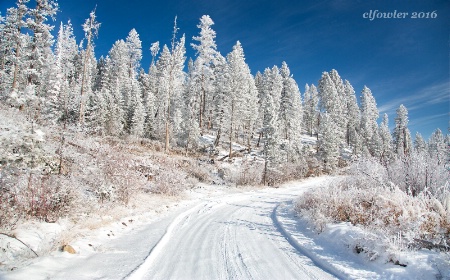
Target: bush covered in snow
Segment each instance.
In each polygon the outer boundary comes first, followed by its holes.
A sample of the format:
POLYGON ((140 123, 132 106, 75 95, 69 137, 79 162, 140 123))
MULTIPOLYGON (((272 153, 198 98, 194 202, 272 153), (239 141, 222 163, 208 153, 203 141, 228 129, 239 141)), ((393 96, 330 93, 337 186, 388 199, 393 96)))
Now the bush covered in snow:
POLYGON ((429 170, 427 176, 424 172, 423 177, 432 176, 433 180, 424 186, 415 184, 419 181, 425 182, 426 178, 420 178, 422 168, 431 168, 425 164, 421 165, 416 162, 417 158, 411 157, 398 159, 387 166, 383 166, 375 160, 361 160, 350 167, 350 174, 336 182, 325 187, 312 190, 300 197, 296 203, 297 212, 310 220, 318 231, 322 231, 328 223, 349 222, 354 225, 366 228, 376 236, 377 242, 371 242, 367 239, 365 244, 359 244, 360 249, 366 252, 375 251, 372 247, 378 242, 385 243, 387 248, 397 247, 401 249, 412 248, 435 248, 448 250, 450 243, 450 209, 445 204, 450 194, 449 177, 448 171, 442 169, 429 170), (410 179, 405 181, 405 177, 410 179))

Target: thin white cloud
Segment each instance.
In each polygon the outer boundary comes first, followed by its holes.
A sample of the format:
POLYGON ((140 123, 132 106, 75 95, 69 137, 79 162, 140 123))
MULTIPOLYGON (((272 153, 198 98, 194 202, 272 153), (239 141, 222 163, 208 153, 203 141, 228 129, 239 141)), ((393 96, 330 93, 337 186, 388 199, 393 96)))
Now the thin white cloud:
POLYGON ((442 113, 444 114, 439 114, 427 116, 422 117, 414 119, 408 125, 421 127, 434 123, 437 119, 441 119, 441 118, 446 116, 450 116, 449 113, 442 113))
POLYGON ((424 106, 442 103, 449 102, 450 95, 450 91, 449 82, 446 81, 439 84, 432 85, 425 88, 419 90, 411 95, 407 95, 403 97, 391 100, 384 104, 379 107, 380 113, 393 113, 402 103, 410 111, 417 109, 424 106))

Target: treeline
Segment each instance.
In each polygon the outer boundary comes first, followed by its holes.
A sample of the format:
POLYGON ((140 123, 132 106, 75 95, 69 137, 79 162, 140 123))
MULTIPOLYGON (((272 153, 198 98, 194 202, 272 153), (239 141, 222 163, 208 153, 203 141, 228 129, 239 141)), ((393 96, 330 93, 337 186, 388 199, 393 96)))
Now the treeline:
MULTIPOLYGON (((358 103, 355 91, 349 81, 342 79, 336 70, 323 73, 317 87, 306 85, 302 103, 300 91, 285 62, 280 67, 274 66, 253 76, 246 62, 243 48, 239 40, 225 57, 217 49, 212 19, 207 15, 200 17, 199 35, 192 38, 191 46, 196 52, 196 56, 186 62, 186 38, 178 33, 176 18, 170 45, 159 46, 159 42, 153 43, 150 50, 152 58, 148 72, 140 66, 143 53, 139 34, 133 28, 125 39, 116 41, 106 57, 95 58, 95 44, 100 27, 93 10, 82 26, 86 36, 78 43, 70 22, 60 24, 56 39, 52 34, 54 27, 49 21, 56 16, 58 8, 56 1, 36 0, 36 7, 29 7, 29 0, 18 0, 16 6, 8 9, 5 17, 0 17, 0 100, 25 112, 33 123, 58 125, 63 130, 70 126, 75 126, 89 134, 109 136, 147 138, 162 141, 166 153, 174 146, 193 152, 199 147, 200 136, 204 134, 215 135, 214 146, 226 145, 232 158, 232 142, 238 142, 250 149, 261 146, 265 162, 274 166, 279 163, 304 161, 305 153, 299 135, 304 131, 318 138, 317 155, 325 172, 331 172, 338 167, 343 149, 348 149, 356 157, 375 157, 385 164, 415 152, 408 126, 408 111, 402 104, 398 109, 393 133, 389 130, 388 117, 384 114, 382 123, 378 125, 379 112, 370 88, 364 87, 358 103)), ((446 162, 449 138, 437 129, 427 144, 419 134, 415 138, 415 150, 428 149, 430 156, 435 155, 446 162)))

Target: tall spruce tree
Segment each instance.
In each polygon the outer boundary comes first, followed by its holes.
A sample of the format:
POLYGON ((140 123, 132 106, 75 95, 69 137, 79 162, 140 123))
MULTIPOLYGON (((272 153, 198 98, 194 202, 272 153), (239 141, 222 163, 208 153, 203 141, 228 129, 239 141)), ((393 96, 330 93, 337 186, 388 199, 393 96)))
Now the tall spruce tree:
POLYGON ((318 120, 319 114, 318 107, 319 101, 319 97, 317 89, 313 83, 310 87, 307 83, 305 86, 304 101, 304 123, 307 132, 312 138, 313 134, 317 134, 319 121, 318 120))
POLYGON ((411 136, 409 130, 407 126, 409 121, 408 118, 408 112, 405 106, 402 103, 396 111, 397 115, 395 119, 395 126, 394 130, 393 135, 394 150, 398 156, 408 155, 411 151, 412 145, 412 141, 411 136))
POLYGON ((280 101, 280 111, 279 115, 282 135, 286 143, 286 161, 296 161, 300 158, 301 148, 301 142, 300 138, 302 127, 303 110, 301 100, 301 94, 297 84, 293 78, 287 65, 284 61, 280 70, 283 86, 280 101))
POLYGON ((95 61, 93 39, 98 35, 98 31, 100 27, 100 23, 97 22, 95 12, 95 8, 90 14, 90 16, 83 25, 83 31, 85 32, 86 46, 83 55, 83 69, 81 75, 81 84, 79 114, 79 122, 81 125, 84 121, 84 111, 85 95, 91 93, 92 87, 92 81, 93 75, 92 70, 92 66, 95 61))
POLYGON ((374 153, 373 149, 373 145, 371 145, 372 139, 375 133, 377 133, 378 125, 377 121, 379 117, 379 113, 375 99, 372 94, 371 90, 367 87, 365 85, 361 93, 361 135, 363 142, 363 154, 374 153))
POLYGON ((215 41, 216 33, 211 27, 214 23, 209 15, 204 15, 200 18, 200 22, 197 26, 200 30, 199 36, 194 36, 193 39, 199 43, 197 44, 192 43, 191 45, 196 52, 197 56, 194 65, 193 73, 194 75, 193 79, 197 84, 198 92, 200 96, 199 116, 199 124, 201 128, 206 127, 211 129, 212 114, 212 101, 214 98, 214 89, 213 85, 214 81, 213 70, 213 64, 218 54, 215 41))

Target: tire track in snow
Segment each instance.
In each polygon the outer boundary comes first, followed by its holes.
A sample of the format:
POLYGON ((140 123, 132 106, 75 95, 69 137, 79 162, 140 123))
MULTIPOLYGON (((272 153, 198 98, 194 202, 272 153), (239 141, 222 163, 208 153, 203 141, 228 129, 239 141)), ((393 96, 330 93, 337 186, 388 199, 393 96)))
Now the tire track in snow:
MULTIPOLYGON (((231 227, 228 222, 225 229, 221 248, 226 272, 227 272, 223 279, 252 279, 248 267, 243 260, 242 256, 239 252, 237 241, 237 236, 236 229, 231 227)), ((233 214, 229 217, 232 218, 236 212, 240 212, 238 207, 233 214)))
POLYGON ((142 264, 128 274, 124 279, 134 280, 138 280, 142 279, 149 269, 153 262, 162 251, 164 247, 170 239, 175 227, 179 225, 184 219, 184 221, 188 220, 190 214, 196 210, 196 208, 200 208, 204 205, 198 205, 182 213, 176 217, 173 221, 167 228, 164 234, 158 242, 152 249, 147 257, 142 264))
POLYGON ((180 214, 174 218, 159 241, 153 248, 140 266, 127 275, 126 279, 334 279, 332 275, 315 266, 311 259, 300 253, 289 241, 281 230, 279 222, 275 223, 274 208, 279 202, 296 197, 301 190, 307 188, 308 184, 299 188, 287 189, 271 189, 237 194, 206 201, 199 204, 180 214))

